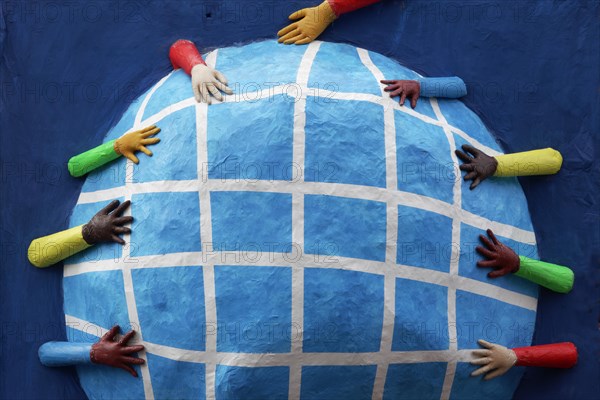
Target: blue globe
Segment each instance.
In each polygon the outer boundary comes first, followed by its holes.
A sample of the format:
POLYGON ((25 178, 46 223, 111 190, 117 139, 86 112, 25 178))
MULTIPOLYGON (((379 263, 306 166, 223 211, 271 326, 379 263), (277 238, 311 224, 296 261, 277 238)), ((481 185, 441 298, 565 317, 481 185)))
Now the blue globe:
POLYGON ((461 179, 453 151, 467 142, 494 156, 502 151, 479 118, 458 100, 420 98, 416 109, 401 107, 383 91, 379 79, 416 79, 420 75, 379 54, 344 44, 314 42, 307 46, 282 46, 271 40, 217 50, 205 55, 207 62, 228 77, 235 94, 211 106, 194 102, 189 77, 179 69, 167 75, 131 105, 104 140, 113 140, 128 131, 156 123, 162 130, 152 158, 140 154, 139 166, 123 158, 88 175, 70 221, 72 226, 81 225, 112 199, 131 200, 132 232, 125 245, 102 244, 70 258, 64 269, 64 303, 69 341, 93 342, 114 324, 135 329, 146 348, 138 380, 115 368, 78 366, 80 381, 89 398, 346 399, 511 398, 523 372, 519 367, 488 383, 468 375, 475 368, 468 363, 479 338, 511 347, 531 345, 537 302, 537 286, 512 275, 491 281, 476 265, 478 236, 491 227, 502 241, 524 256, 538 256, 526 200, 517 179, 490 179, 472 192, 461 179))

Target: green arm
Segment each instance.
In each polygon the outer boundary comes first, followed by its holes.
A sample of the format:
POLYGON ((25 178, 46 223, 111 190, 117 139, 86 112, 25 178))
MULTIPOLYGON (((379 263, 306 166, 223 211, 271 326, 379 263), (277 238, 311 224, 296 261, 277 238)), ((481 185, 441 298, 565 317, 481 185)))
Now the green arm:
POLYGON ((572 289, 574 281, 574 272, 569 268, 562 266, 532 259, 523 256, 519 256, 520 260, 520 269, 514 274, 516 275, 529 280, 556 292, 563 293, 567 293, 572 289))
POLYGON ((112 140, 92 149, 71 158, 68 163, 68 169, 71 175, 75 177, 80 177, 101 166, 120 157, 120 155, 114 149, 114 144, 115 140, 112 140))

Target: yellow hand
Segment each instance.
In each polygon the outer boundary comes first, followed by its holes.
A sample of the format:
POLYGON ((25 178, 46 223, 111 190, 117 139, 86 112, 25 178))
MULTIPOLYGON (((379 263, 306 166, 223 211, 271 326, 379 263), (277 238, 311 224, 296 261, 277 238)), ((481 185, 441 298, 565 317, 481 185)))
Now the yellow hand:
POLYGON ((277 34, 279 37, 278 43, 301 45, 309 43, 316 39, 336 18, 336 16, 327 0, 326 0, 318 6, 299 10, 289 16, 289 20, 299 20, 281 29, 277 34))
POLYGON ((138 165, 139 161, 134 153, 137 151, 141 151, 151 157, 153 153, 144 146, 154 144, 160 142, 160 138, 149 138, 152 136, 160 132, 160 128, 157 128, 154 124, 141 130, 130 132, 122 136, 114 142, 114 148, 115 152, 124 156, 138 165))

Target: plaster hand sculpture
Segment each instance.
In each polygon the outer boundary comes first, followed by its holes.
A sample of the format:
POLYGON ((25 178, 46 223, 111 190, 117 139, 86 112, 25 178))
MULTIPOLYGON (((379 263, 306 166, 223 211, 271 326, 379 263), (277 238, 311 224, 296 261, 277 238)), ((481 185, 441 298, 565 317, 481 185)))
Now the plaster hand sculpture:
POLYGON ((380 80, 381 83, 388 85, 384 90, 390 93, 390 97, 400 96, 399 104, 403 106, 407 97, 410 99, 412 109, 416 107, 418 99, 421 95, 425 97, 459 98, 465 96, 467 92, 465 83, 459 77, 443 77, 441 78, 422 78, 418 80, 380 80))
POLYGON ((560 170, 562 163, 562 157, 559 152, 551 148, 542 149, 496 156, 495 157, 489 156, 482 151, 470 145, 462 145, 464 151, 456 150, 455 152, 458 158, 463 161, 459 168, 467 173, 464 178, 465 181, 469 180, 473 180, 470 189, 472 190, 478 186, 482 181, 491 176, 497 176, 501 177, 516 176, 548 175, 555 174, 560 170))
POLYGON ((125 241, 117 235, 131 233, 130 228, 121 225, 133 222, 133 216, 120 216, 130 206, 130 200, 126 201, 121 204, 118 200, 114 200, 100 211, 86 224, 33 240, 28 249, 28 258, 31 264, 41 268, 50 266, 71 256, 95 244, 103 242, 116 242, 124 245, 125 241))
POLYGON ((140 150, 150 157, 153 153, 144 146, 160 143, 160 138, 151 138, 151 136, 158 134, 161 130, 154 125, 142 129, 127 133, 117 139, 105 143, 97 147, 71 158, 68 163, 68 169, 71 175, 75 177, 79 177, 84 175, 101 166, 118 158, 122 155, 137 164, 140 162, 134 153, 140 150))
POLYGON ((298 20, 280 30, 277 34, 279 38, 278 43, 302 45, 309 43, 316 39, 331 23, 341 15, 380 1, 382 0, 326 0, 318 6, 302 9, 293 13, 289 17, 290 20, 298 20))
POLYGON ((480 357, 470 362, 475 365, 480 365, 481 367, 472 372, 470 376, 478 376, 486 373, 483 380, 489 380, 504 375, 508 370, 514 366, 528 366, 558 368, 571 368, 576 364, 578 356, 577 349, 573 343, 569 342, 565 342, 553 344, 533 346, 510 349, 500 345, 491 343, 481 339, 477 342, 486 349, 473 350, 473 355, 480 357))
POLYGON ((132 355, 145 349, 143 345, 128 345, 129 340, 135 335, 135 331, 131 330, 118 341, 115 340, 116 335, 120 332, 120 327, 115 325, 96 343, 54 342, 55 341, 45 343, 39 348, 38 353, 39 358, 42 364, 49 367, 66 366, 84 364, 100 364, 123 369, 131 374, 132 376, 137 377, 137 373, 130 365, 140 365, 146 362, 142 359, 132 355))
POLYGON ((222 92, 230 95, 234 93, 227 85, 227 79, 222 73, 212 68, 208 67, 193 42, 186 40, 178 40, 170 47, 169 57, 173 66, 175 69, 182 68, 187 74, 191 76, 193 93, 197 102, 204 102, 208 104, 212 103, 212 97, 219 101, 223 100, 222 92))
POLYGON ((491 241, 483 235, 478 236, 485 247, 477 246, 476 251, 487 259, 477 263, 477 267, 488 268, 493 268, 494 270, 488 273, 488 277, 495 278, 511 273, 536 283, 556 292, 563 293, 567 293, 572 289, 574 281, 574 272, 569 268, 554 264, 544 262, 517 255, 510 247, 504 245, 497 239, 492 231, 488 228, 487 233, 491 241))

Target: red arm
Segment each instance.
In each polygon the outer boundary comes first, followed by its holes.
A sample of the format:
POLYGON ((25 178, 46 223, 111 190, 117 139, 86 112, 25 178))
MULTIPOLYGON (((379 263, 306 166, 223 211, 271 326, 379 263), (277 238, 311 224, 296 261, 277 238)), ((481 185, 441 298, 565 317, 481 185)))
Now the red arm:
POLYGON ((181 68, 189 75, 191 75, 191 71, 194 66, 200 64, 206 64, 193 42, 186 40, 182 40, 180 39, 171 46, 169 53, 169 57, 172 64, 175 69, 181 68))
POLYGON ((550 367, 553 368, 569 368, 575 365, 578 357, 577 350, 574 344, 569 342, 558 343, 526 347, 516 348, 513 349, 517 357, 516 366, 523 366, 550 367))
POLYGON ((381 1, 382 0, 328 0, 328 2, 334 12, 338 18, 342 14, 350 12, 360 8, 362 8, 371 4, 381 1))

